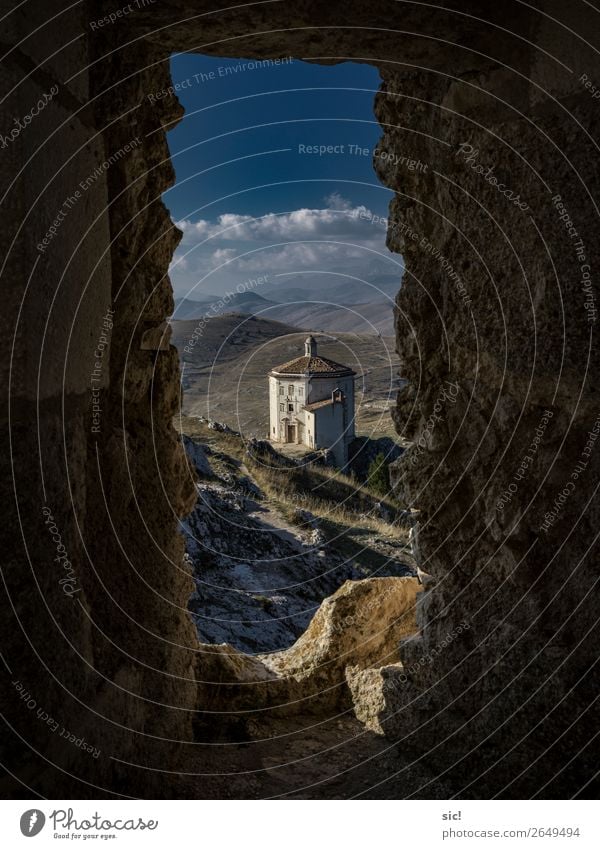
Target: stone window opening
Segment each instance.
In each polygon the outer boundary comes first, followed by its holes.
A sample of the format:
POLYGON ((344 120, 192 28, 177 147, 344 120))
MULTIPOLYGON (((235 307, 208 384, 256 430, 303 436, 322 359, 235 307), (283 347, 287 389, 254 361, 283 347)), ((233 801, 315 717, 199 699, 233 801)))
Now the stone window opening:
MULTIPOLYGON (((311 388, 309 384, 305 386, 292 383, 285 384, 282 380, 280 384, 278 393, 279 399, 279 412, 286 415, 280 425, 280 434, 283 444, 302 443, 302 426, 296 422, 295 417, 297 406, 309 402, 311 395, 311 388)), ((309 447, 313 450, 323 450, 325 434, 317 441, 316 435, 317 425, 308 434, 309 447)), ((316 345, 314 339, 308 349, 309 355, 316 355, 316 345)), ((324 421, 329 414, 329 409, 320 413, 324 421)), ((330 426, 334 430, 338 426, 337 421, 330 426)), ((339 394, 339 390, 333 383, 334 391, 339 394)), ((278 428, 273 427, 273 435, 278 428)), ((392 311, 392 307, 390 302, 390 314, 392 311)), ((373 99, 376 93, 374 89, 373 99)), ((348 424, 344 421, 344 427, 348 424)), ((328 387, 329 392, 333 391, 328 387)))

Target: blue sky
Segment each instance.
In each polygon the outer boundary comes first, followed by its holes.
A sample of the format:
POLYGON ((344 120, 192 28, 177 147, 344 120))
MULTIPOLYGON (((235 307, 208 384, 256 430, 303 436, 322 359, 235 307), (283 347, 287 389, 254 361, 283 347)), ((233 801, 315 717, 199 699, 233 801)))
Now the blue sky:
MULTIPOLYGON (((296 61, 265 67, 246 59, 229 60, 180 53, 172 58, 172 75, 179 99, 186 111, 183 121, 167 135, 178 182, 163 196, 172 216, 184 230, 184 237, 172 264, 171 276, 176 295, 200 299, 209 293, 220 295, 255 276, 267 274, 271 285, 319 286, 323 272, 333 272, 375 282, 380 276, 401 274, 401 258, 385 249, 385 225, 371 217, 386 217, 392 193, 380 184, 372 167, 372 152, 382 132, 373 115, 373 101, 381 80, 376 68, 351 62, 329 67, 296 61), (328 145, 330 150, 319 155, 309 149, 328 145)), ((372 288, 365 288, 365 301, 372 300, 372 288)))

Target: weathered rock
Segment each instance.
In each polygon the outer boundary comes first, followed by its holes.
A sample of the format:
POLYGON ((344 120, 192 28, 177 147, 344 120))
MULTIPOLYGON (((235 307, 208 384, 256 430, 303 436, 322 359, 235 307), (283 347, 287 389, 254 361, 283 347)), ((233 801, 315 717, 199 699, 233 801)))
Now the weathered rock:
POLYGON ((211 419, 208 423, 208 428, 217 432, 224 433, 229 433, 237 435, 237 431, 235 431, 229 427, 226 423, 219 422, 211 419))
POLYGON ((409 722, 405 722, 404 711, 397 712, 397 706, 400 701, 398 691, 405 686, 407 680, 403 670, 402 662, 378 667, 371 666, 365 669, 358 667, 347 667, 346 678, 351 694, 354 713, 367 729, 381 735, 400 735, 409 722))
MULTIPOLYGON (((383 662, 397 662, 399 641, 415 631, 415 599, 421 588, 414 578, 380 578, 347 582, 321 605, 304 634, 288 650, 251 657, 226 644, 199 646, 197 675, 200 682, 200 714, 207 698, 211 711, 220 710, 233 714, 266 709, 280 717, 310 712, 328 714, 350 706, 356 689, 356 675, 367 669, 365 681, 383 662)), ((366 707, 355 710, 359 719, 372 723, 366 707)), ((368 699, 376 699, 376 687, 368 699)))
MULTIPOLYGON (((240 650, 252 653, 281 650, 291 645, 306 628, 322 600, 333 593, 347 580, 358 576, 355 566, 334 550, 325 549, 325 537, 312 521, 289 525, 284 517, 270 505, 263 505, 257 485, 245 475, 227 480, 212 478, 197 485, 198 498, 191 514, 182 522, 187 552, 196 587, 188 604, 201 642, 230 643, 240 650)), ((196 468, 201 470, 206 459, 201 447, 184 437, 189 456, 195 458, 196 468)))
POLYGON ((266 666, 280 676, 294 680, 305 694, 318 694, 320 703, 347 703, 349 696, 346 686, 346 669, 350 667, 367 668, 399 660, 399 641, 407 635, 414 633, 416 626, 415 618, 416 598, 420 588, 416 578, 372 578, 359 581, 348 581, 332 596, 323 602, 307 629, 292 647, 285 652, 261 657, 266 666))
POLYGON ((204 477, 213 477, 214 475, 207 456, 207 447, 206 447, 182 433, 182 440, 186 453, 190 460, 194 468, 198 474, 204 477))

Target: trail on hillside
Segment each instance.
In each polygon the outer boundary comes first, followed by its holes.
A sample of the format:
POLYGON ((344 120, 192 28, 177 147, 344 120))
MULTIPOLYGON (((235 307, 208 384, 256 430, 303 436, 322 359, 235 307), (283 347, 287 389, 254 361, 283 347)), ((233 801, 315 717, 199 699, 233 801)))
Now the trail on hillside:
MULTIPOLYGON (((334 523, 320 518, 305 509, 289 509, 262 487, 244 458, 233 456, 230 444, 234 439, 205 429, 203 440, 186 438, 186 448, 199 476, 197 486, 198 500, 192 513, 182 524, 186 539, 187 556, 195 583, 190 609, 201 641, 209 643, 229 643, 244 652, 254 654, 281 650, 290 647, 305 630, 323 599, 331 595, 347 580, 357 580, 369 576, 401 576, 413 573, 413 565, 405 545, 393 539, 383 539, 361 528, 359 516, 352 530, 355 537, 363 531, 364 543, 352 545, 336 531, 334 523)), ((287 494, 293 505, 294 491, 287 494)))

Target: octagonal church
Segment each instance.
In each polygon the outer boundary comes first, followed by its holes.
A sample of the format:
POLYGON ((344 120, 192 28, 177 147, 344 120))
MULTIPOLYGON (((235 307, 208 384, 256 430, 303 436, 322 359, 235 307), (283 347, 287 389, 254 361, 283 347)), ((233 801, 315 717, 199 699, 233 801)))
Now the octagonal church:
POLYGON ((348 367, 318 354, 316 340, 310 335, 305 342, 304 355, 273 368, 269 374, 270 414, 270 440, 276 443, 293 443, 316 449, 328 449, 332 452, 337 466, 344 467, 348 460, 348 446, 355 437, 354 418, 354 380, 356 373, 348 367))

